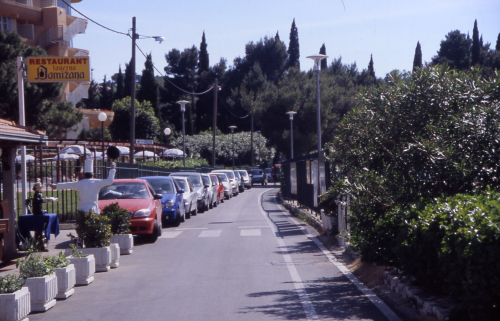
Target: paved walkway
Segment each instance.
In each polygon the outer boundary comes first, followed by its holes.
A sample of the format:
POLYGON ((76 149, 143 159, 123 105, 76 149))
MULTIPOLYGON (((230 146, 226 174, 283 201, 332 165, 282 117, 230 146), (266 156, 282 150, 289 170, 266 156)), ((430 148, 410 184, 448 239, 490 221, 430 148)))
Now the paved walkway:
MULTIPOLYGON (((57 255, 60 251, 64 251, 65 248, 69 248, 70 239, 67 235, 70 233, 76 237, 76 230, 60 230, 60 234, 56 237, 52 234, 48 246, 48 252, 39 252, 43 256, 48 256, 57 255)), ((0 276, 4 276, 8 274, 18 274, 18 270, 15 265, 15 261, 11 261, 11 264, 0 267, 0 276)))

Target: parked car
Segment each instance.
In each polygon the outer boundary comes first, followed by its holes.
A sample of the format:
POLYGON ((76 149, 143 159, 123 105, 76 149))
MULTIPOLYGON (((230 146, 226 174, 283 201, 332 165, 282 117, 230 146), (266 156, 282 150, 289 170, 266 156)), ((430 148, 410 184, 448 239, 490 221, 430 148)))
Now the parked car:
POLYGON ((197 215, 197 195, 187 178, 188 177, 177 176, 173 176, 174 182, 177 188, 184 190, 183 197, 185 210, 185 214, 188 219, 193 215, 197 215))
POLYGON ((176 172, 169 175, 172 176, 180 176, 187 177, 192 184, 192 186, 197 195, 197 204, 198 212, 202 212, 209 209, 209 203, 208 186, 204 185, 201 175, 201 173, 195 172, 176 172))
POLYGON ((161 204, 162 202, 162 211, 163 225, 167 225, 164 223, 169 223, 177 227, 180 223, 185 221, 185 206, 183 198, 184 189, 177 189, 177 188, 172 177, 162 176, 152 176, 148 177, 139 177, 139 179, 145 179, 153 188, 156 194, 162 194, 161 204))
POLYGON ((252 185, 255 184, 260 183, 263 185, 267 185, 268 183, 268 178, 263 169, 251 169, 248 173, 252 175, 252 185))
POLYGON ((226 174, 227 178, 228 178, 231 185, 231 190, 232 196, 234 196, 238 195, 239 192, 238 187, 238 182, 236 177, 235 176, 234 171, 230 170, 215 170, 211 172, 214 173, 222 173, 226 174))
POLYGON ((248 189, 250 189, 252 186, 252 178, 251 178, 246 170, 237 170, 237 171, 240 175, 242 179, 244 187, 248 189))
POLYGON ((233 195, 231 182, 230 181, 226 174, 227 173, 218 173, 213 172, 211 173, 217 175, 217 176, 219 180, 223 185, 224 189, 224 195, 225 199, 230 199, 232 196, 233 195))
POLYGON ((238 191, 240 192, 244 192, 245 190, 243 179, 241 176, 241 175, 238 170, 234 170, 235 176, 237 178, 238 182, 238 191))
POLYGON ((98 204, 100 210, 112 203, 118 202, 119 206, 125 209, 131 213, 131 219, 130 230, 132 234, 142 236, 145 242, 154 243, 162 233, 162 206, 161 204, 162 194, 156 194, 154 190, 146 180, 138 179, 115 179, 112 185, 106 186, 101 189, 99 193, 99 199, 98 204))
POLYGON ((224 190, 225 190, 224 186, 222 182, 217 175, 218 174, 210 174, 210 177, 212 181, 216 185, 217 189, 217 205, 224 202, 225 195, 224 190))
POLYGON ((210 186, 206 188, 208 189, 209 208, 212 208, 217 206, 217 187, 212 181, 209 174, 203 173, 202 174, 202 179, 205 186, 210 186))

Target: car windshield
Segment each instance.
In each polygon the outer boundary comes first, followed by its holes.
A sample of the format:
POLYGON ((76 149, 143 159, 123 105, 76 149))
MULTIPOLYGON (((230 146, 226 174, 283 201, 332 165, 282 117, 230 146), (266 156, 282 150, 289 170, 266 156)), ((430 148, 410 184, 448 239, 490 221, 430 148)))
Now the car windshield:
POLYGON ((229 181, 227 180, 227 176, 224 174, 217 174, 218 177, 220 181, 225 182, 229 181))
POLYGON ((150 183, 154 190, 156 194, 171 194, 175 193, 175 190, 173 184, 171 180, 163 179, 151 179, 147 181, 150 183))
POLYGON ((239 171, 239 173, 241 176, 245 178, 248 177, 247 172, 245 171, 239 171))
POLYGON ((150 197, 147 191, 147 187, 144 183, 122 182, 117 182, 110 185, 102 188, 99 193, 99 200, 122 199, 146 199, 150 197))
POLYGON ((189 192, 189 188, 188 188, 185 180, 183 179, 175 179, 175 181, 180 189, 182 189, 186 191, 187 192, 189 192))
POLYGON ((203 182, 205 184, 212 185, 210 181, 210 178, 207 176, 202 176, 203 182))
POLYGON ((225 174, 227 175, 229 179, 235 179, 234 173, 232 172, 226 172, 225 174))
POLYGON ((250 170, 250 173, 253 175, 262 175, 262 170, 250 170))
POLYGON ((192 186, 193 187, 201 187, 203 186, 201 180, 199 176, 186 176, 188 180, 192 186))

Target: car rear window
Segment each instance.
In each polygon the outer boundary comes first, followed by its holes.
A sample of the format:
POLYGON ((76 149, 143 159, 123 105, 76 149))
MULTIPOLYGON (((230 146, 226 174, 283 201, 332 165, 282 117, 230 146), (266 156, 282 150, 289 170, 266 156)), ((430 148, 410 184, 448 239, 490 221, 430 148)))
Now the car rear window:
POLYGON ((151 197, 147 191, 147 187, 144 183, 122 182, 117 182, 110 185, 102 188, 99 193, 99 200, 122 199, 146 199, 151 197))
POLYGON ((225 182, 229 181, 227 180, 227 176, 224 174, 217 174, 218 177, 220 181, 225 182))
POLYGON ((147 181, 150 183, 154 190, 156 194, 170 194, 175 193, 175 190, 171 180, 163 179, 152 179, 147 181))

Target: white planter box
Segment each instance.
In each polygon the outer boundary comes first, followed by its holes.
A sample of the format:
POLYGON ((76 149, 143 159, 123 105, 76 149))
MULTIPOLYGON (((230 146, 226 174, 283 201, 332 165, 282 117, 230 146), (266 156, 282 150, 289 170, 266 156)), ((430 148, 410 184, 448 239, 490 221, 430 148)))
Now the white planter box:
POLYGON ((98 272, 106 272, 110 270, 111 258, 111 251, 109 246, 105 247, 99 248, 91 248, 77 249, 83 254, 93 254, 95 259, 95 271, 98 272))
POLYGON ((74 264, 69 264, 67 267, 54 269, 57 277, 58 287, 58 292, 55 298, 62 300, 66 299, 74 293, 74 287, 76 283, 76 270, 74 264))
MULTIPOLYGON (((87 285, 91 283, 94 279, 95 269, 95 259, 93 255, 87 255, 86 257, 78 258, 73 257, 69 256, 67 257, 74 266, 76 275, 76 285, 87 285)), ((73 249, 66 249, 66 255, 70 255, 73 249)))
POLYGON ((110 243, 118 243, 120 247, 120 254, 123 255, 133 254, 133 249, 134 241, 133 236, 130 234, 123 234, 121 235, 113 235, 110 239, 110 243))
POLYGON ((26 287, 22 287, 22 289, 12 293, 0 294, 0 321, 19 321, 23 320, 28 321, 27 315, 31 312, 30 295, 29 289, 26 287))
POLYGON ((119 244, 115 243, 111 243, 110 245, 111 255, 111 265, 110 263, 111 268, 116 268, 119 266, 120 252, 120 248, 119 244))
POLYGON ((52 274, 41 277, 28 278, 25 285, 29 290, 30 294, 31 310, 33 312, 43 312, 55 306, 56 302, 55 298, 57 293, 57 278, 54 272, 52 274))

